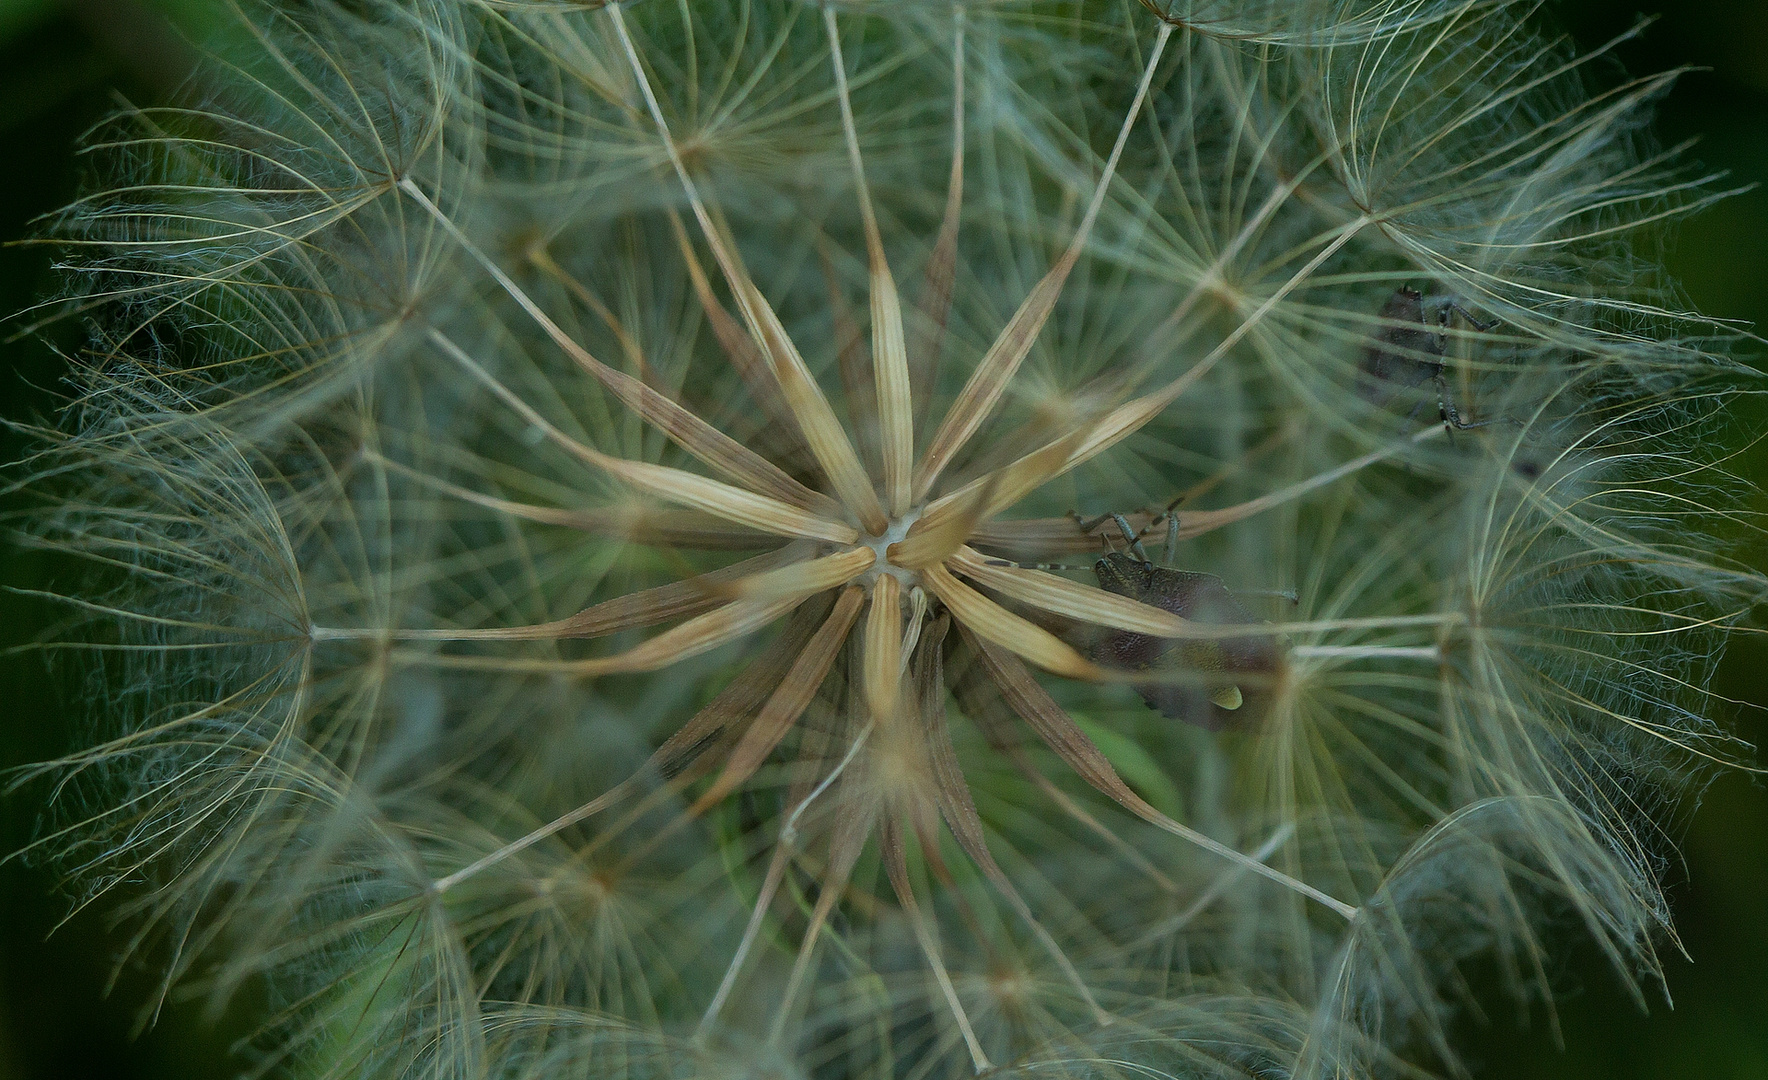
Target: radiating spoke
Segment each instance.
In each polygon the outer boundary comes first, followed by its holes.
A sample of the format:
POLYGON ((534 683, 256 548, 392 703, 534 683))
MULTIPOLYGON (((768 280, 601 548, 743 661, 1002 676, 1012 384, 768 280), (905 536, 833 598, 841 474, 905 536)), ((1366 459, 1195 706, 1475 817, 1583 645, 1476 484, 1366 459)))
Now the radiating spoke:
POLYGON ((1209 511, 1192 511, 1179 514, 1179 538, 1191 538, 1248 518, 1273 507, 1293 500, 1403 451, 1409 447, 1445 435, 1445 428, 1439 425, 1431 425, 1408 437, 1401 439, 1304 480, 1235 506, 1209 511))
POLYGON ((958 550, 975 529, 982 523, 993 487, 986 487, 968 493, 964 500, 948 500, 937 514, 923 514, 909 529, 903 539, 887 547, 887 556, 892 563, 905 568, 920 569, 939 563, 958 550))
POLYGON ((947 690, 940 645, 950 622, 942 620, 927 648, 917 658, 916 693, 932 777, 940 809, 950 831, 964 851, 1032 931, 1100 1023, 1111 1021, 1058 943, 1038 919, 989 850, 983 825, 956 757, 945 716, 947 690))
POLYGON ((729 602, 732 584, 784 566, 794 572, 808 561, 808 546, 789 545, 775 551, 670 584, 630 593, 589 607, 565 618, 537 624, 503 627, 374 631, 375 637, 403 641, 493 641, 585 639, 697 615, 729 602))
POLYGON ((1197 637, 1195 625, 1169 612, 1090 585, 1072 581, 1044 571, 1002 565, 965 546, 946 564, 954 571, 1001 595, 1062 617, 1131 632, 1166 638, 1197 637))
POLYGON ((910 503, 910 476, 913 454, 913 406, 910 396, 910 379, 901 307, 897 287, 886 260, 860 154, 834 7, 826 7, 824 12, 846 141, 858 194, 867 249, 872 326, 872 359, 877 399, 879 431, 886 502, 891 517, 906 514, 910 503))
POLYGON ((991 748, 1011 761, 1020 774, 1046 795, 1061 810, 1111 848, 1168 894, 1177 894, 1179 885, 1153 865, 1141 851, 1089 812, 1051 780, 1031 759, 1012 730, 1011 715, 992 679, 969 666, 955 681, 955 688, 966 716, 975 722, 991 748))
POLYGON ((919 542, 943 557, 956 550, 956 542, 933 547, 930 536, 942 532, 948 537, 959 528, 954 522, 965 522, 960 540, 969 538, 981 524, 1017 502, 1032 490, 1069 468, 1077 449, 1086 442, 1092 429, 1082 427, 1001 469, 991 472, 928 504, 905 538, 904 545, 919 542))
POLYGON ((797 448, 807 449, 797 423, 756 344, 715 296, 702 266, 678 214, 672 208, 669 217, 697 301, 725 355, 755 399, 773 420, 775 427, 766 429, 770 441, 789 440, 797 448))
POLYGON ((372 452, 365 452, 364 457, 443 494, 508 516, 651 545, 709 550, 753 550, 778 544, 777 535, 732 526, 721 518, 695 511, 635 503, 572 509, 542 506, 500 498, 445 481, 372 452))
MULTIPOLYGON (((1179 539, 1194 538, 1291 501, 1404 451, 1408 447, 1445 435, 1443 426, 1433 425, 1338 466, 1255 499, 1216 510, 1194 511, 1171 511, 1178 521, 1179 539)), ((1116 529, 1109 522, 1083 533, 1071 517, 987 521, 978 525, 969 537, 972 544, 1011 552, 1055 556, 1102 551, 1104 533, 1116 529)), ((1163 516, 1141 512, 1125 515, 1133 530, 1144 531, 1163 516)), ((926 517, 944 509, 945 501, 966 493, 973 499, 977 496, 971 484, 929 506, 926 517)))
POLYGON ((1107 194, 1117 166, 1172 30, 1170 25, 1163 23, 1144 69, 1135 97, 1129 108, 1092 199, 1067 250, 1023 302, 984 357, 948 411, 916 471, 913 488, 915 499, 925 498, 944 469, 993 412, 1001 396, 1024 359, 1060 297, 1063 288, 1086 243, 1107 194))
POLYGON ((431 330, 429 338, 546 437, 580 459, 662 499, 698 509, 733 522, 778 535, 852 543, 859 535, 851 526, 829 520, 771 498, 678 469, 608 456, 564 434, 441 333, 431 330))
POLYGON ((651 754, 644 767, 600 796, 560 816, 461 869, 431 883, 431 893, 439 895, 467 879, 515 855, 529 847, 620 802, 639 791, 639 784, 647 776, 684 780, 683 770, 732 728, 744 724, 771 692, 810 636, 818 616, 813 603, 799 609, 781 633, 756 659, 742 669, 726 688, 651 754))
POLYGON ((923 579, 928 589, 949 608, 959 623, 980 637, 1026 658, 1044 669, 1073 678, 1102 682, 1107 674, 1052 634, 1001 607, 951 576, 943 567, 935 566, 923 571, 923 579))
POLYGON ((876 552, 868 546, 860 546, 819 558, 767 570, 716 587, 731 597, 756 601, 769 601, 776 598, 801 596, 834 588, 847 583, 870 568, 877 560, 876 552))
MULTIPOLYGON (((828 867, 819 884, 819 893, 790 975, 785 985, 769 1036, 770 1043, 778 1043, 795 1011, 794 1006, 807 976, 822 932, 836 904, 843 896, 874 822, 869 805, 843 800, 836 808, 828 867)), ((855 741, 855 750, 863 743, 863 737, 855 741)), ((851 754, 842 764, 852 761, 851 754)))
POLYGON ((939 365, 950 308, 956 269, 956 250, 963 199, 965 118, 965 8, 961 2, 953 6, 953 92, 951 162, 945 206, 934 248, 924 271, 924 281, 918 306, 919 317, 914 347, 908 351, 911 368, 911 393, 917 421, 924 419, 936 389, 939 365))
POLYGON ((550 671, 585 676, 654 671, 744 637, 794 608, 809 596, 838 587, 864 572, 877 558, 871 548, 859 547, 845 552, 767 570, 713 586, 716 591, 733 600, 697 616, 625 652, 606 657, 573 661, 396 653, 400 660, 444 666, 511 671, 550 671))
POLYGON ((976 1037, 973 1026, 959 999, 941 955, 936 936, 921 911, 908 876, 906 857, 900 827, 887 819, 880 828, 880 848, 888 879, 913 929, 923 954, 938 984, 969 1051, 975 1071, 979 1074, 990 1070, 993 1066, 976 1037))
POLYGON ((805 596, 801 595, 764 600, 743 600, 731 602, 695 617, 627 651, 610 656, 580 660, 567 660, 441 655, 403 651, 393 653, 401 662, 455 668, 513 672, 554 673, 591 677, 609 674, 655 671, 745 637, 791 611, 805 596))
MULTIPOLYGON (((838 512, 839 506, 827 497, 804 487, 776 466, 643 381, 602 363, 564 332, 513 279, 483 253, 459 229, 410 179, 401 181, 401 188, 429 212, 470 256, 484 268, 563 352, 627 406, 700 461, 750 490, 826 517, 838 512)), ((555 265, 542 253, 546 265, 555 265)))
POLYGON ((1075 722, 1043 689, 1019 661, 965 626, 970 644, 1010 706, 1032 727, 1042 740, 1087 782, 1151 824, 1325 905, 1349 920, 1355 919, 1358 909, 1178 822, 1157 810, 1124 784, 1111 763, 1075 722))
MULTIPOLYGON (((1292 276, 1196 364, 1158 390, 1123 404, 1100 420, 1082 429, 1080 438, 1071 432, 996 473, 1011 480, 997 483, 997 494, 991 501, 989 516, 1009 507, 1042 484, 1094 458, 1145 426, 1206 374, 1290 292, 1359 232, 1368 222, 1359 220, 1337 231, 1318 253, 1292 276), (1052 462, 1047 451, 1060 444, 1072 447, 1066 457, 1052 462), (1029 467, 1034 459, 1042 463, 1040 468, 1029 467)), ((942 501, 969 492, 990 479, 983 476, 928 506, 929 515, 941 509, 942 501)))
POLYGON ((773 750, 809 704, 833 664, 863 602, 863 590, 853 585, 844 591, 824 624, 801 650, 797 659, 737 744, 725 758, 725 767, 715 782, 695 801, 687 816, 694 817, 719 802, 747 780, 773 750))
POLYGON ((619 4, 609 4, 607 10, 662 141, 704 235, 742 313, 810 449, 819 462, 839 498, 873 534, 883 533, 888 521, 852 444, 830 405, 780 321, 735 254, 735 249, 712 219, 677 147, 647 74, 628 33, 619 4))
POLYGON ((902 676, 902 621, 900 584, 892 573, 879 574, 872 590, 871 605, 864 638, 863 679, 867 703, 874 723, 882 727, 890 725, 897 712, 902 676))

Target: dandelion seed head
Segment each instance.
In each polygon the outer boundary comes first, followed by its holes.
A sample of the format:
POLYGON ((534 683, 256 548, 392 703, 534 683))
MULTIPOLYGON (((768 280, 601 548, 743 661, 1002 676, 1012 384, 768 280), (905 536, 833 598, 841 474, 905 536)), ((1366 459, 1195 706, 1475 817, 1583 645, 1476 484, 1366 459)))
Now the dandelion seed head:
POLYGON ((1663 79, 1592 93, 1579 61, 1501 4, 820 4, 761 0, 730 5, 427 3, 241 9, 252 47, 217 61, 203 107, 127 114, 100 140, 116 176, 58 223, 94 338, 65 421, 30 480, 49 504, 33 535, 93 560, 104 591, 70 595, 107 673, 112 739, 41 772, 91 796, 42 847, 176 954, 168 973, 226 994, 261 976, 277 989, 263 1059, 333 1076, 884 1076, 1193 1074, 1389 1075, 1456 1062, 1446 1034, 1459 964, 1496 955, 1521 993, 1545 992, 1550 920, 1581 924, 1631 978, 1667 927, 1653 828, 1705 763, 1736 759, 1703 687, 1724 636, 1762 600, 1761 575, 1718 552, 1742 488, 1725 475, 1727 406, 1755 384, 1723 359, 1723 334, 1668 307, 1625 232, 1701 206, 1712 186, 1647 148, 1640 125, 1663 79))

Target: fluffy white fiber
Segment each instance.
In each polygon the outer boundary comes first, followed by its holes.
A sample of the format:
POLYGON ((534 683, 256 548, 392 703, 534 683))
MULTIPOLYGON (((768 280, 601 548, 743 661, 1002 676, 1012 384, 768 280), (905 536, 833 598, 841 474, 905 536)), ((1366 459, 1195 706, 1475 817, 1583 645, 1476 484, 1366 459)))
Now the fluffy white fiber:
POLYGON ((1457 1068, 1449 1031, 1471 959, 1494 958, 1518 994, 1541 994, 1559 941, 1591 934, 1625 978, 1650 977, 1666 934, 1660 826, 1711 764, 1736 758, 1704 688, 1724 640, 1763 598, 1763 577, 1725 555, 1750 527, 1725 461, 1744 441, 1731 406, 1763 388, 1725 358, 1726 334, 1682 312, 1636 238, 1714 191, 1641 134, 1664 79, 1597 87, 1568 48, 1529 27, 1532 5, 1495 2, 636 2, 310 1, 240 9, 240 34, 179 106, 124 114, 91 137, 104 180, 57 220, 73 311, 92 326, 65 414, 31 464, 35 541, 88 558, 93 578, 64 599, 79 615, 102 742, 31 777, 61 816, 34 851, 61 860, 77 899, 124 912, 138 953, 219 999, 262 979, 275 1005, 248 1060, 267 1074, 309 1077, 1267 1077, 1411 1076, 1457 1068), (1215 612, 1095 589, 1092 560, 1128 545, 1116 523, 1123 515, 1154 561, 1176 519, 1176 568, 1221 579, 1215 612), (1165 650, 1152 668, 1116 664, 1135 645, 1165 650))

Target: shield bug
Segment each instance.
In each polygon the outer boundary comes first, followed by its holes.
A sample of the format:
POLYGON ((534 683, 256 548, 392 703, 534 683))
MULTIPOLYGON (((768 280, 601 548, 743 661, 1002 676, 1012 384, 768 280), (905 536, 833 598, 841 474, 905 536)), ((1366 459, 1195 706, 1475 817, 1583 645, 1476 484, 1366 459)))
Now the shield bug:
MULTIPOLYGON (((1358 373, 1358 394, 1372 404, 1385 407, 1398 397, 1428 381, 1436 387, 1440 418, 1445 425, 1463 430, 1485 426, 1489 421, 1465 422, 1453 402, 1443 373, 1453 317, 1458 314, 1477 331, 1486 332, 1497 326, 1497 320, 1480 321, 1452 297, 1426 298, 1425 293, 1404 284, 1389 297, 1380 311, 1382 330, 1364 350, 1358 373)), ((1412 409, 1412 416, 1424 404, 1422 400, 1412 409)))
MULTIPOLYGON (((1215 639, 1167 639, 1116 629, 1102 636, 1093 647, 1094 660, 1109 666, 1163 675, 1162 680, 1133 683, 1149 707, 1165 715, 1216 731, 1259 712, 1257 701, 1265 696, 1282 667, 1282 650, 1274 635, 1261 633, 1215 639)), ((1247 610, 1215 575, 1175 569, 1152 562, 1122 514, 1110 514, 1126 541, 1127 551, 1108 550, 1092 567, 1101 588, 1159 608, 1202 626, 1250 626, 1261 622, 1247 610)), ((1148 526, 1168 522, 1164 562, 1170 564, 1177 554, 1178 521, 1170 506, 1148 526)), ((1104 518, 1080 524, 1090 533, 1104 518)))

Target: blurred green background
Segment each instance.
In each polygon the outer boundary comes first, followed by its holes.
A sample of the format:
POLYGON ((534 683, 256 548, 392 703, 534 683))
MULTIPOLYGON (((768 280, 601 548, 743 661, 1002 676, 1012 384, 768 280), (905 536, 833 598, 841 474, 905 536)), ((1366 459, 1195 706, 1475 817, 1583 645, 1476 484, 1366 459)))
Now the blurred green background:
MULTIPOLYGON (((1642 1014, 1592 948, 1570 947, 1552 973, 1561 992, 1555 1013, 1502 1010, 1463 1021, 1462 1041, 1479 1078, 1768 1080, 1768 789, 1735 773, 1720 778, 1676 826, 1684 856, 1669 872, 1683 955, 1665 943, 1669 997, 1650 994, 1650 1012, 1642 1014)), ((10 863, 0 868, 0 1080, 207 1080, 234 1074, 241 1061, 228 1055, 248 1017, 206 1015, 201 1002, 172 1000, 143 1031, 139 1012, 152 987, 151 973, 127 969, 109 986, 124 939, 96 912, 56 925, 66 910, 45 873, 10 863)), ((79 133, 120 103, 160 100, 184 78, 192 51, 165 23, 164 12, 188 18, 202 0, 164 0, 150 8, 129 0, 0 0, 0 144, 8 148, 0 174, 0 241, 29 235, 33 218, 68 201, 79 189, 79 133)), ((1691 157, 1741 183, 1768 182, 1768 0, 1679 0, 1678 7, 1616 50, 1624 69, 1636 73, 1691 67, 1657 115, 1659 136, 1666 145, 1701 136, 1691 157)), ((1698 310, 1768 328, 1768 190, 1759 188, 1722 203, 1679 228, 1665 257, 1698 310)), ((0 656, 0 768, 52 756, 74 745, 79 735, 57 719, 78 714, 49 674, 42 653, 0 656)), ((60 364, 51 346, 78 348, 78 327, 60 324, 42 336, 0 344, 0 416, 17 417, 49 410, 60 364)), ((49 252, 39 246, 0 247, 0 313, 19 311, 55 288, 49 252)), ((1609 0, 1557 0, 1541 12, 1591 49, 1637 24, 1634 7, 1609 0)), ((1719 673, 1718 692, 1743 702, 1768 702, 1768 641, 1738 640, 1719 673)), ((0 593, 0 647, 33 639, 49 614, 26 597, 0 593)), ((0 585, 42 588, 60 569, 36 555, 0 545, 0 585)), ((28 800, 0 801, 0 851, 17 850, 38 827, 28 800)), ((1738 729, 1758 747, 1768 743, 1768 722, 1759 710, 1740 710, 1738 729)), ((1741 466, 1758 485, 1768 488, 1768 454, 1758 448, 1741 466)), ((20 440, 0 431, 0 461, 18 457, 20 440)), ((1768 363, 1768 346, 1752 362, 1768 363)))

